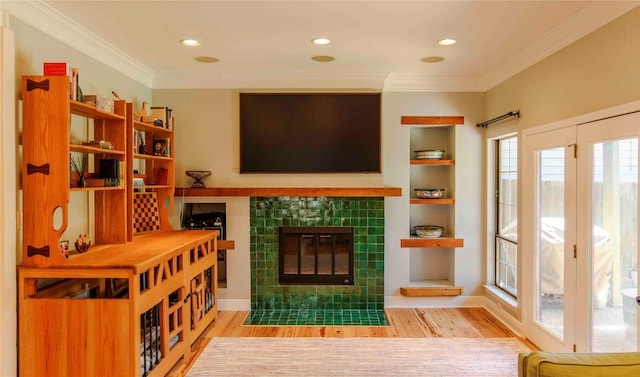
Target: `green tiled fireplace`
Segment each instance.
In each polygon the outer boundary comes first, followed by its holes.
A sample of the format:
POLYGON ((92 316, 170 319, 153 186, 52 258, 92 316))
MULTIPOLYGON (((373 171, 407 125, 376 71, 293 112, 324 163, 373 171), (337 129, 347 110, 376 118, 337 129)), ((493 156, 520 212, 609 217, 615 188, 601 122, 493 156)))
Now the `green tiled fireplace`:
POLYGON ((384 197, 251 197, 250 202, 250 221, 251 231, 250 252, 251 274, 251 314, 245 323, 250 324, 301 324, 312 325, 319 324, 387 325, 383 314, 384 302, 384 197), (349 226, 354 228, 354 285, 280 285, 278 281, 278 268, 279 230, 280 226, 349 226))

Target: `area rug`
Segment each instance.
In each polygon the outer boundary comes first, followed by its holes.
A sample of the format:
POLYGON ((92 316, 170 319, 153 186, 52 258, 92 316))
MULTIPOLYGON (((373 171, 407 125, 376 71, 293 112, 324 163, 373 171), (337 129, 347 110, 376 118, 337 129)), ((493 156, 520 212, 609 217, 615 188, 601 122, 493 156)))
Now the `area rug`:
POLYGON ((517 376, 517 357, 519 352, 530 351, 527 346, 516 338, 266 338, 243 338, 220 337, 212 339, 188 373, 187 377, 222 376, 253 377, 274 376, 432 376, 444 377, 475 376, 510 377, 517 376))

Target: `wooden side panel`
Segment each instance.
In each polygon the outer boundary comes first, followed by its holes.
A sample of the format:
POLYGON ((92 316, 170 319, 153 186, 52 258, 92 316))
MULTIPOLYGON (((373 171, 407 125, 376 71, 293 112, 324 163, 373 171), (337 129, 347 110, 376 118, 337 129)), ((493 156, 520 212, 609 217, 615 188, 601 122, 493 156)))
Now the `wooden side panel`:
POLYGON ((131 350, 129 340, 132 335, 129 325, 129 302, 124 299, 25 299, 23 303, 19 331, 21 345, 20 350, 20 375, 24 377, 33 376, 99 377, 126 376, 134 375, 132 368, 132 355, 137 355, 137 350, 131 350))
POLYGON ((129 242, 133 241, 134 232, 133 223, 133 182, 134 174, 133 176, 134 163, 133 154, 137 153, 137 149, 134 153, 134 148, 133 107, 133 103, 127 102, 125 106, 126 120, 126 140, 127 138, 126 147, 127 154, 126 165, 126 174, 127 190, 126 199, 127 227, 126 225, 127 241, 129 242))
POLYGON ((118 190, 96 191, 95 196, 95 230, 96 244, 122 244, 127 242, 127 222, 128 214, 125 210, 127 206, 127 202, 126 189, 118 190))
POLYGON ((66 228, 70 187, 69 160, 70 150, 69 80, 68 76, 24 76, 22 80, 23 120, 23 130, 22 137, 23 147, 22 174, 24 230, 23 261, 24 265, 47 265, 64 263, 65 257, 59 250, 60 237, 66 228), (61 212, 62 223, 59 229, 54 228, 54 212, 58 207, 61 212))

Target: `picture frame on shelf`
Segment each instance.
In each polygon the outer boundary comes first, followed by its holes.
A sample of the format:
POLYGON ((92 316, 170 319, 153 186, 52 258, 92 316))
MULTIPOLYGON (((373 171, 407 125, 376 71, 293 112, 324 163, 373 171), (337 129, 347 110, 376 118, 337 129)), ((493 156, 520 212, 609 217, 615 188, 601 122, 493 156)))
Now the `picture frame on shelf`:
POLYGON ((166 138, 157 138, 153 140, 153 155, 156 156, 169 157, 170 155, 170 139, 166 138))

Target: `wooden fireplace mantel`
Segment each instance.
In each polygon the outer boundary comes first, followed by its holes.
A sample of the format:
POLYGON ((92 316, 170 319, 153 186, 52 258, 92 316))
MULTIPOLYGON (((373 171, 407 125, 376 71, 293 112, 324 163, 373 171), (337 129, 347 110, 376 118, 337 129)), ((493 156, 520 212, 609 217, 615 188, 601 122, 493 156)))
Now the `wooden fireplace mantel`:
POLYGON ((322 188, 256 187, 237 188, 223 187, 201 188, 183 188, 177 187, 175 191, 175 196, 246 196, 255 197, 288 196, 323 196, 346 197, 370 197, 399 196, 403 195, 401 187, 347 187, 322 188))

